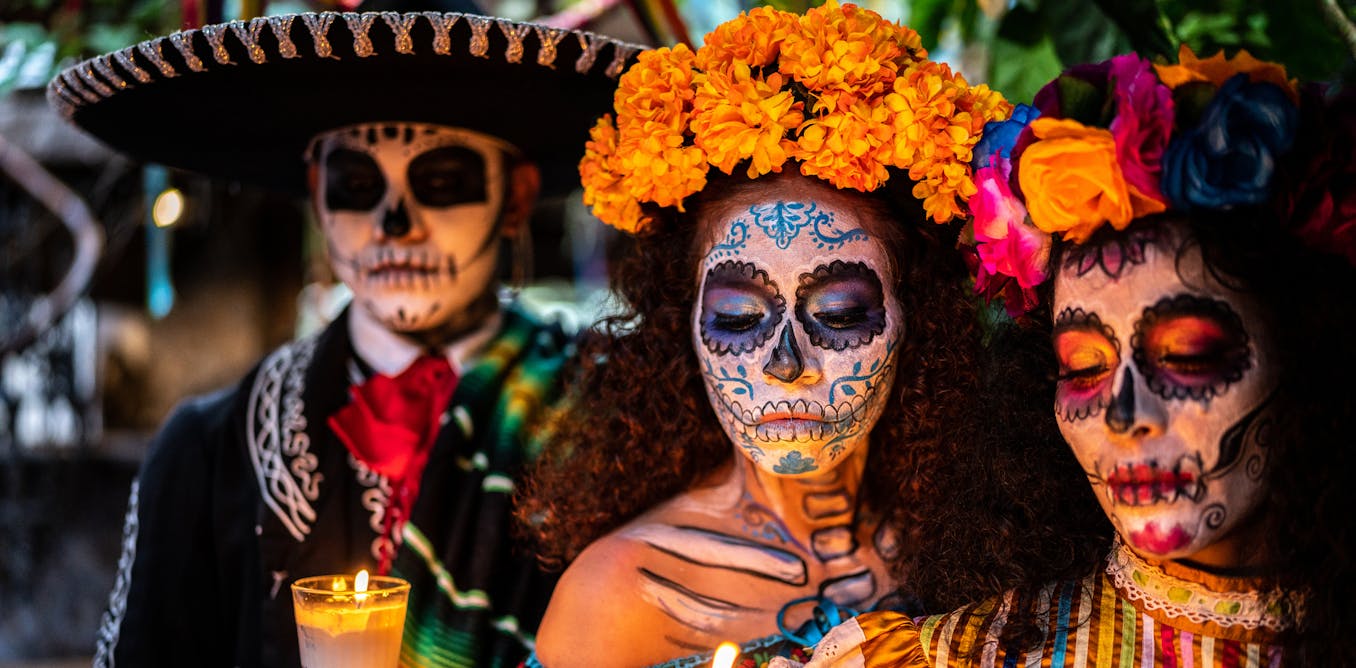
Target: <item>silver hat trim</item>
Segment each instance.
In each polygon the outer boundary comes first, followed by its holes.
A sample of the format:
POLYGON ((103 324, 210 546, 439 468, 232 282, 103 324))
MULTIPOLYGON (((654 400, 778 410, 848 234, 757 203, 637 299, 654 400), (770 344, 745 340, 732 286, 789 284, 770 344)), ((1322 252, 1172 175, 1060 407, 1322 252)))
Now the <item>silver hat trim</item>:
MULTIPOLYGON (((467 50, 472 56, 489 59, 489 31, 496 23, 509 44, 502 56, 507 63, 521 63, 526 52, 528 38, 535 35, 537 43, 536 63, 554 69, 558 54, 558 44, 572 31, 540 25, 458 13, 352 13, 319 12, 262 17, 176 32, 82 62, 63 71, 49 85, 48 100, 63 116, 70 117, 79 107, 96 103, 138 83, 147 84, 156 79, 143 65, 152 64, 164 79, 183 75, 164 57, 163 42, 168 41, 175 48, 189 72, 203 72, 209 69, 193 46, 194 33, 200 32, 210 48, 214 65, 234 65, 224 39, 231 34, 254 64, 266 64, 269 53, 259 42, 266 24, 277 40, 279 57, 286 59, 302 57, 290 33, 296 19, 300 16, 310 35, 316 57, 340 59, 333 51, 330 32, 336 18, 342 18, 354 40, 353 51, 360 58, 376 54, 369 31, 379 16, 393 32, 395 53, 415 54, 412 32, 421 17, 428 22, 433 31, 432 50, 437 55, 452 56, 451 29, 464 18, 471 32, 467 50), (136 54, 145 60, 140 64, 136 54)), ((582 52, 575 62, 575 71, 583 75, 592 72, 604 47, 612 45, 613 55, 603 74, 611 78, 618 78, 630 58, 645 47, 586 32, 575 32, 582 52)))

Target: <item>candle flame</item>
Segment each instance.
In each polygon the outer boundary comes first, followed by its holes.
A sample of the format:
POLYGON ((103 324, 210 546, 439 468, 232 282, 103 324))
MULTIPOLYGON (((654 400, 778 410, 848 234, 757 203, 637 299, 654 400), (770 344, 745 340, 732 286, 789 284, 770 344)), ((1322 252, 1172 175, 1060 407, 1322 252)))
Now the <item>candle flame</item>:
POLYGON ((711 668, 732 668, 739 653, 739 646, 732 642, 727 641, 720 644, 716 650, 711 664, 711 668))
POLYGON ((357 574, 355 578, 355 591, 359 593, 367 592, 366 591, 368 587, 369 577, 368 571, 366 569, 362 569, 357 574))

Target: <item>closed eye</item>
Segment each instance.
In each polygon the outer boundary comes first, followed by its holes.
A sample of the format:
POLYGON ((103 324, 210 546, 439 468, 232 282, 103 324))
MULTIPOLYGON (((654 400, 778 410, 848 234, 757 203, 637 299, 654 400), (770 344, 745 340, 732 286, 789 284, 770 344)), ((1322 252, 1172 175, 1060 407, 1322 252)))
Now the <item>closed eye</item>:
POLYGON ((720 329, 731 332, 741 332, 749 330, 757 326, 763 320, 763 314, 759 313, 746 313, 730 314, 716 312, 714 316, 713 324, 720 329))
POLYGON ((863 324, 867 320, 868 312, 867 307, 854 307, 827 311, 814 312, 815 319, 834 329, 847 329, 863 324))
POLYGON ((1110 368, 1103 365, 1073 369, 1066 369, 1056 377, 1057 381, 1069 384, 1078 389, 1083 390, 1091 389, 1102 384, 1110 373, 1110 368))
POLYGON ((1184 354, 1164 353, 1159 358, 1159 365, 1177 372, 1190 374, 1211 372, 1227 363, 1225 356, 1217 352, 1198 354, 1184 354))

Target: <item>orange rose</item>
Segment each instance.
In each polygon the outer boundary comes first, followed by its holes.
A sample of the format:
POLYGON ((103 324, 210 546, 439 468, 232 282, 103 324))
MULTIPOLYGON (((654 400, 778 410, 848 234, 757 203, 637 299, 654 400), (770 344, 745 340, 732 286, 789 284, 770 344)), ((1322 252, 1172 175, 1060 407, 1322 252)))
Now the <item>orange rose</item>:
POLYGON ((1026 198, 1030 218, 1037 228, 1048 233, 1063 233, 1064 239, 1082 243, 1106 221, 1118 230, 1123 229, 1135 218, 1132 198, 1117 159, 1114 137, 1107 129, 1087 127, 1073 120, 1038 118, 1028 126, 1037 140, 1028 146, 1019 159, 1019 185, 1026 198))
POLYGON ((1190 82, 1209 82, 1218 87, 1235 74, 1246 73, 1252 82, 1269 82, 1286 91, 1293 101, 1298 102, 1298 93, 1294 82, 1288 79, 1284 66, 1276 63, 1258 60, 1245 50, 1241 50, 1232 58, 1226 58, 1222 50, 1209 58, 1201 59, 1184 43, 1179 50, 1179 65, 1154 65, 1162 83, 1172 89, 1190 82))

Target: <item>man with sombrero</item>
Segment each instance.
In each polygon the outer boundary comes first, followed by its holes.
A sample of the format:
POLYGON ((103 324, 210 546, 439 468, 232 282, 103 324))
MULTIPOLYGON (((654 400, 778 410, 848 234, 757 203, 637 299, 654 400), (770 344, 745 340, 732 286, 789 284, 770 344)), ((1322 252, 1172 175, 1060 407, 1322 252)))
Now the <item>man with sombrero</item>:
POLYGON ((514 665, 526 654, 552 585, 509 540, 509 508, 514 476, 526 449, 525 427, 548 399, 566 347, 559 332, 496 298, 501 242, 522 243, 535 196, 568 189, 592 119, 608 107, 617 76, 638 48, 599 36, 458 13, 326 13, 256 18, 176 33, 80 63, 57 76, 48 97, 67 119, 138 159, 311 196, 335 272, 353 291, 353 303, 326 331, 274 350, 233 389, 184 402, 165 423, 132 489, 119 571, 100 636, 96 665, 298 665, 298 649, 289 584, 301 577, 366 569, 397 574, 413 582, 401 661, 406 665, 514 665))

